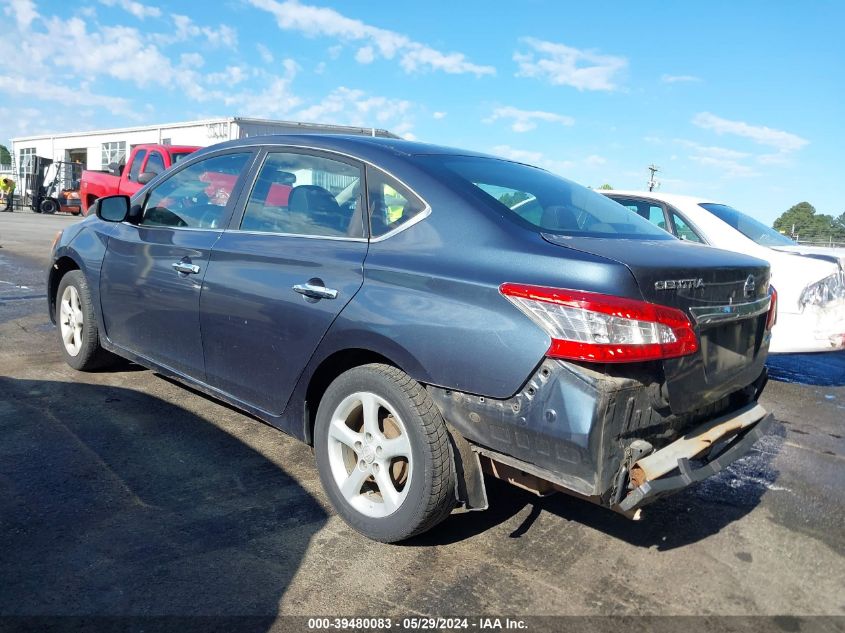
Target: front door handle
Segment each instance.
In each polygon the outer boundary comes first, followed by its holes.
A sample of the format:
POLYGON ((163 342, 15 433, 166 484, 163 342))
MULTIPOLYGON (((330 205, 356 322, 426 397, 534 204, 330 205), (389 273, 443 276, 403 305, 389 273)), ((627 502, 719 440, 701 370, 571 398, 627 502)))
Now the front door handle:
POLYGON ((337 290, 324 287, 325 286, 316 285, 309 283, 299 284, 293 286, 294 291, 307 297, 318 299, 336 299, 338 294, 337 290))
POLYGON ((179 273, 188 274, 198 274, 200 271, 200 266, 187 262, 183 261, 179 261, 172 264, 173 269, 179 273))

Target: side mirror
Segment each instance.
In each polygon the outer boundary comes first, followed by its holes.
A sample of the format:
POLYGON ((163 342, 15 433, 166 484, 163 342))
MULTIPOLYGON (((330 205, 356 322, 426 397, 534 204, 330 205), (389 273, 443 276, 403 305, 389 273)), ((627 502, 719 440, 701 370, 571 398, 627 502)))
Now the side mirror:
POLYGON ((150 182, 154 178, 158 175, 156 172, 142 172, 137 178, 137 183, 144 185, 150 182))
POLYGON ((115 195, 99 199, 95 204, 96 216, 102 220, 109 222, 122 222, 126 220, 129 213, 129 197, 124 195, 115 195))
POLYGON ((120 165, 116 162, 111 162, 113 163, 109 163, 108 168, 109 173, 114 176, 120 176, 122 172, 120 165))

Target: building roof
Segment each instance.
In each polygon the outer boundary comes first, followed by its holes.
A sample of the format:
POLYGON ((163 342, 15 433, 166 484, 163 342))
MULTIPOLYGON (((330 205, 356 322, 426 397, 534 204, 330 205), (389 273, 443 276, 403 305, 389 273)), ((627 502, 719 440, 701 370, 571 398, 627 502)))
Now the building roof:
POLYGON ((221 117, 216 118, 170 123, 133 126, 128 127, 45 134, 14 137, 10 140, 14 142, 96 135, 125 133, 152 130, 180 128, 184 127, 220 123, 244 123, 257 125, 284 126, 294 128, 301 133, 324 133, 370 135, 385 137, 394 139, 399 137, 385 129, 291 121, 242 117, 221 117))

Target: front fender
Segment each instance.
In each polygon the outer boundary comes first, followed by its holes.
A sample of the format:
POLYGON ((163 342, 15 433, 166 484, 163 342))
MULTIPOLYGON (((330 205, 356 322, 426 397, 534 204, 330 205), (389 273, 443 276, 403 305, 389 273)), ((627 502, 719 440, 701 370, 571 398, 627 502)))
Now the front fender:
POLYGON ((108 238, 114 226, 94 218, 75 225, 69 235, 63 234, 53 253, 52 262, 48 275, 47 290, 48 308, 51 320, 55 323, 55 305, 56 293, 61 279, 68 270, 79 269, 86 277, 100 332, 105 332, 100 305, 100 273, 108 242, 108 238))

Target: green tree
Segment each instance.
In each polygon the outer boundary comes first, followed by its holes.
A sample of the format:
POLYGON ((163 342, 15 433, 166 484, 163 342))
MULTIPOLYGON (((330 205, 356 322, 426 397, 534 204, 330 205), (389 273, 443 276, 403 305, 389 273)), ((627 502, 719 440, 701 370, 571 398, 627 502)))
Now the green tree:
POLYGON ((7 165, 11 164, 11 157, 10 153, 8 149, 5 145, 0 144, 0 164, 7 165))
POLYGON ((613 188, 610 184, 606 183, 598 187, 599 190, 613 190, 613 188))
POLYGON ((835 218, 830 215, 822 214, 817 214, 816 209, 808 202, 804 201, 794 205, 780 216, 773 224, 775 229, 787 235, 808 239, 833 239, 838 240, 845 239, 845 224, 841 223, 842 216, 835 218))

